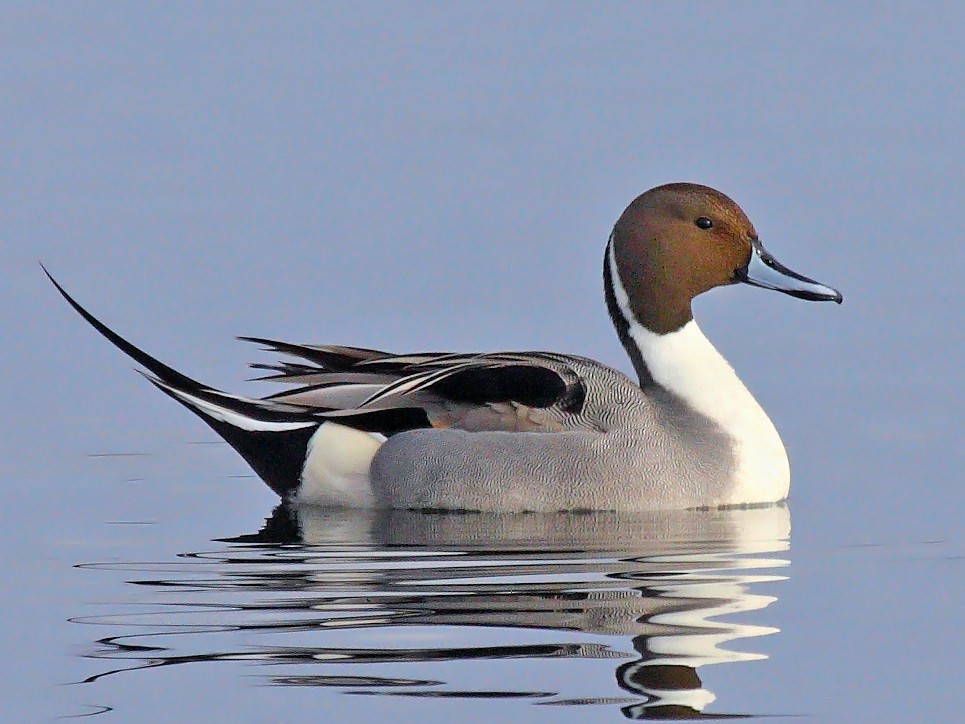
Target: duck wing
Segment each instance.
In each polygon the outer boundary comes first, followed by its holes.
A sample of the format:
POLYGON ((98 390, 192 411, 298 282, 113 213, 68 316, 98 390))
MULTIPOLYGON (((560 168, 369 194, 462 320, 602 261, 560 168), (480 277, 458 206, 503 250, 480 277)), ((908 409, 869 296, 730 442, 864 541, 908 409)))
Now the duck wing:
POLYGON ((260 338, 243 337, 267 349, 296 357, 301 361, 252 366, 274 373, 262 378, 299 386, 270 396, 265 400, 312 409, 323 409, 326 417, 342 417, 349 426, 353 415, 374 411, 415 407, 423 410, 432 425, 470 430, 535 431, 548 432, 574 428, 563 420, 578 421, 587 395, 584 380, 573 367, 574 357, 544 352, 508 352, 468 354, 429 352, 397 355, 375 350, 341 346, 301 345, 260 338))

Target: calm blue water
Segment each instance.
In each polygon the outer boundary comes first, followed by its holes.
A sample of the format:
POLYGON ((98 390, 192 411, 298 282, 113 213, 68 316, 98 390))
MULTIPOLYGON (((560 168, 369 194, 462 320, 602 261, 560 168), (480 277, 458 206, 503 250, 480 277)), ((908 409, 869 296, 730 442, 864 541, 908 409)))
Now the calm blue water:
POLYGON ((958 524, 929 532, 913 525, 873 539, 859 510, 849 531, 794 517, 793 506, 626 516, 610 514, 520 515, 385 513, 277 509, 266 521, 237 508, 238 498, 258 497, 260 480, 177 472, 181 482, 163 477, 176 468, 215 469, 234 460, 224 444, 180 444, 159 455, 97 455, 79 461, 86 474, 64 486, 83 483, 86 505, 56 510, 24 527, 27 539, 7 557, 34 570, 7 576, 23 576, 34 598, 12 604, 30 615, 4 632, 25 668, 13 674, 26 680, 11 700, 17 720, 93 714, 143 721, 195 720, 201 715, 241 721, 285 721, 321 716, 331 720, 587 720, 728 715, 881 721, 950 720, 964 704, 958 674, 962 648, 963 542, 958 524), (150 516, 164 508, 162 497, 182 507, 177 515, 150 516))
MULTIPOLYGON (((761 713, 764 703, 713 688, 715 667, 741 665, 746 682, 754 681, 752 662, 768 658, 758 638, 779 632, 766 609, 778 600, 786 574, 790 516, 785 507, 763 510, 626 517, 610 515, 510 516, 303 511, 295 518, 280 509, 260 532, 154 561, 111 561, 83 564, 84 574, 114 580, 124 595, 73 619, 93 641, 86 652, 84 696, 132 717, 141 709, 140 691, 157 686, 156 677, 233 678, 231 715, 243 718, 263 706, 284 720, 312 706, 326 712, 446 716, 456 702, 473 716, 560 717, 559 708, 594 708, 595 713, 638 718, 696 715, 703 711, 761 713)), ((217 701, 227 694, 221 684, 209 694, 217 701)), ((182 710, 183 703, 164 706, 165 716, 182 710)))

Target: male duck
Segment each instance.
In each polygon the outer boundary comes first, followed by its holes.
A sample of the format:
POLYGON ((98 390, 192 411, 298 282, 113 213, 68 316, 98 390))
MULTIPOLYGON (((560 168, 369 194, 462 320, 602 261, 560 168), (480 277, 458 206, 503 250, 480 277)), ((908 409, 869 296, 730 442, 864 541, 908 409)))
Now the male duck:
POLYGON ((607 510, 627 511, 766 503, 783 500, 789 491, 789 467, 783 443, 769 418, 692 319, 691 299, 713 287, 742 282, 811 300, 843 301, 840 292, 784 268, 764 249, 751 222, 733 200, 712 188, 678 182, 651 189, 633 201, 618 220, 606 246, 603 271, 606 302, 616 330, 633 363, 640 382, 590 359, 551 352, 394 354, 355 347, 301 345, 256 338, 244 338, 303 361, 254 366, 273 371, 269 378, 298 386, 263 399, 240 398, 205 386, 156 360, 100 323, 50 278, 67 301, 104 336, 150 372, 150 381, 194 412, 240 453, 275 492, 294 503, 334 506, 507 511, 607 510))

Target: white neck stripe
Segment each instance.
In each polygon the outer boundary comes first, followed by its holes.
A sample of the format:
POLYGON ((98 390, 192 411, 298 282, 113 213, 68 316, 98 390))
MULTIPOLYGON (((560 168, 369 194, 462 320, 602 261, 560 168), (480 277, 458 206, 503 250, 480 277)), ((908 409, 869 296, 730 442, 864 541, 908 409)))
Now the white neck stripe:
POLYGON ((611 283, 611 288, 619 311, 623 318, 629 326, 631 330, 635 326, 641 326, 635 317, 630 306, 629 297, 624 287, 620 278, 615 258, 615 254, 613 246, 613 234, 611 233, 608 242, 606 251, 607 261, 611 283))

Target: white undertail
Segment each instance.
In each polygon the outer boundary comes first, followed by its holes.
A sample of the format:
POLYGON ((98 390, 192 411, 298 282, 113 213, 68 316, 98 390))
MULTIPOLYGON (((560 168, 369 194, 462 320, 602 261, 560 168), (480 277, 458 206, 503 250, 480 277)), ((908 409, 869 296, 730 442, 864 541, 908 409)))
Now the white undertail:
POLYGON ((296 498, 298 503, 312 505, 357 508, 370 508, 376 505, 369 477, 371 462, 382 442, 373 435, 334 423, 323 423, 308 442, 306 459, 301 476, 301 481, 296 498))

